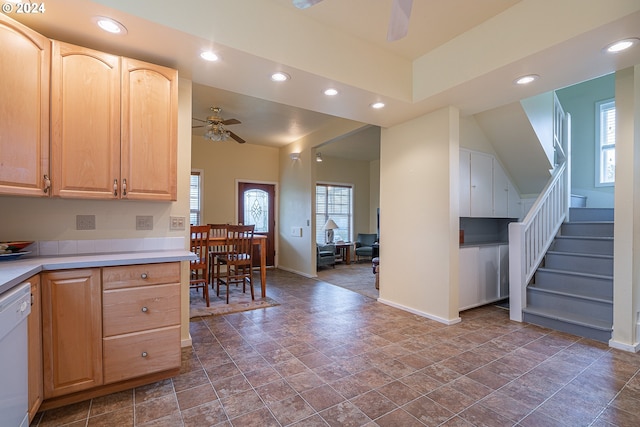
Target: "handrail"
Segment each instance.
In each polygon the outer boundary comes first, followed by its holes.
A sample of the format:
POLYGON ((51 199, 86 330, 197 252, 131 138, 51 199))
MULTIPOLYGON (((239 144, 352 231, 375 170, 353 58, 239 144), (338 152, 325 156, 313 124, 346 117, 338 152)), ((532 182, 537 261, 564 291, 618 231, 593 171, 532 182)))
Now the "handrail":
POLYGON ((509 224, 509 288, 510 320, 522 321, 522 311, 526 306, 526 287, 539 265, 566 217, 568 209, 568 178, 567 165, 566 160, 555 168, 549 181, 525 217, 522 222, 516 222, 509 224))

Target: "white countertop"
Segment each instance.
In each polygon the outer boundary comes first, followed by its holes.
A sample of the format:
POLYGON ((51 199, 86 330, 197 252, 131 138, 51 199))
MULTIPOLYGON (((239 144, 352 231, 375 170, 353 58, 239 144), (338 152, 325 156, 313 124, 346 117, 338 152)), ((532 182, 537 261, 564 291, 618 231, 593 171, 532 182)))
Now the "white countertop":
POLYGON ((169 262, 190 260, 196 257, 191 252, 184 250, 162 250, 160 251, 146 251, 110 253, 83 255, 27 257, 14 260, 0 261, 0 294, 23 282, 30 277, 42 271, 111 266, 169 262))

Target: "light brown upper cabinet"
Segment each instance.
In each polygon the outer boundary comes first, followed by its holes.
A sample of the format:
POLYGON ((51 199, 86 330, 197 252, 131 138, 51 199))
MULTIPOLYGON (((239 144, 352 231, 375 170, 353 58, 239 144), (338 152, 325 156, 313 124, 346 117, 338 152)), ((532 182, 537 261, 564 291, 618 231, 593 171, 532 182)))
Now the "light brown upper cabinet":
POLYGON ((0 183, 0 194, 8 194, 48 197, 49 155, 49 92, 51 44, 48 39, 0 13, 0 183))
POLYGON ((69 198, 158 200, 166 201, 177 200, 177 72, 171 69, 60 42, 54 41, 52 65, 52 173, 53 196, 69 198))
POLYGON ((123 198, 142 200, 156 200, 173 201, 177 200, 177 138, 178 96, 178 76, 176 70, 127 58, 122 58, 122 96, 121 169, 122 179, 126 181, 126 193, 123 198))
POLYGON ((60 42, 53 41, 52 77, 52 128, 51 137, 52 157, 53 195, 67 198, 115 198, 119 196, 120 188, 120 57, 60 42))

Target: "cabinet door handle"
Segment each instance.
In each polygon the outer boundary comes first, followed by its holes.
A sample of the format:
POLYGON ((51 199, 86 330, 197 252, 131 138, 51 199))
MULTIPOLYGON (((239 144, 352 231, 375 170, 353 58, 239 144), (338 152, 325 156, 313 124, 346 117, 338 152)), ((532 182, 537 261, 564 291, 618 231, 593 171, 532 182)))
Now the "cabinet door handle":
POLYGON ((148 354, 147 352, 142 352, 141 356, 144 358, 146 358, 148 354))
POLYGON ((49 177, 45 174, 43 177, 44 186, 43 187, 43 191, 44 193, 48 193, 50 189, 51 185, 51 182, 49 177))
POLYGON ((142 307, 141 311, 144 313, 148 312, 148 308, 146 307, 142 307))
POLYGON ((148 274, 146 273, 142 273, 141 276, 142 279, 146 279, 148 278, 148 274))
POLYGON ((127 183, 126 179, 127 178, 123 179, 122 190, 122 195, 123 197, 127 196, 127 183))
POLYGON ((117 179, 114 179, 113 189, 114 191, 114 197, 117 197, 118 193, 117 191, 118 189, 118 183, 117 179))

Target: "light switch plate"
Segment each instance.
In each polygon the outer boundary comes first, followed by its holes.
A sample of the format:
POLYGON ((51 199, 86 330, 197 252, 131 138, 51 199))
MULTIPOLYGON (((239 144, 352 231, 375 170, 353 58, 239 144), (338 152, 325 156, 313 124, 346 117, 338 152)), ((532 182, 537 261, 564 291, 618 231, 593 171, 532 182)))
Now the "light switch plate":
POLYGON ((170 230, 175 231, 180 231, 185 230, 185 224, 186 220, 185 217, 179 216, 170 216, 170 230))
POLYGON ((153 216, 136 216, 136 230, 153 230, 153 216))

